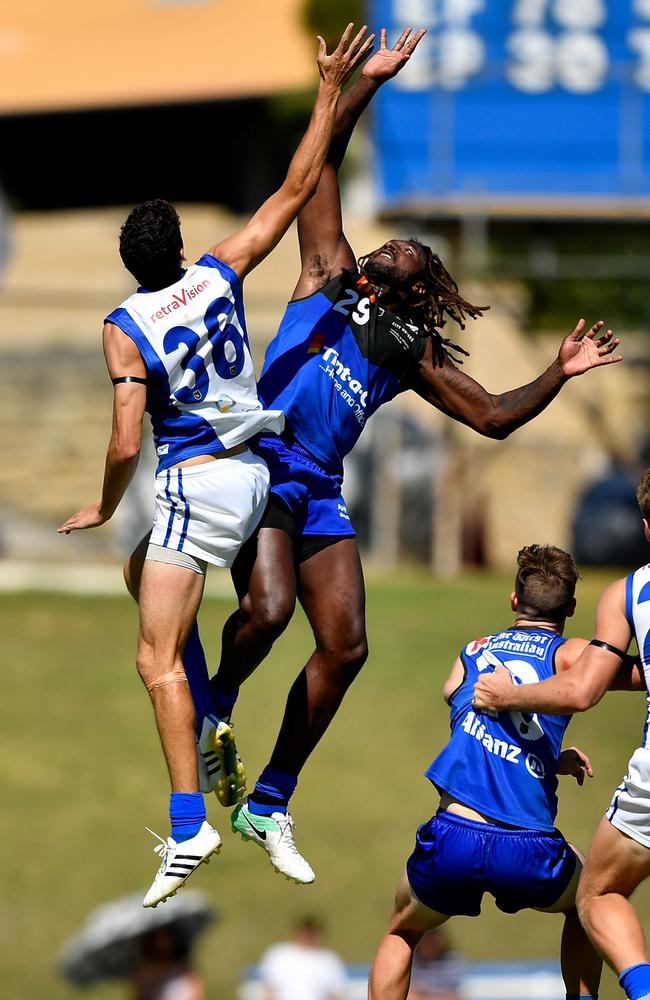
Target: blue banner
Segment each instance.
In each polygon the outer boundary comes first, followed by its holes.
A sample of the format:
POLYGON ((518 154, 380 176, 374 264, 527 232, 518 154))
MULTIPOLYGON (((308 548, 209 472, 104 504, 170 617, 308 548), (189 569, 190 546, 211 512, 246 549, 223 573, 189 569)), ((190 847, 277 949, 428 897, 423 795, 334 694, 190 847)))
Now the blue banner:
POLYGON ((650 0, 369 0, 369 24, 389 27, 389 45, 404 24, 430 29, 412 59, 399 76, 383 87, 375 101, 374 131, 380 200, 384 208, 408 203, 425 204, 456 196, 497 201, 524 195, 622 199, 650 194, 650 0))

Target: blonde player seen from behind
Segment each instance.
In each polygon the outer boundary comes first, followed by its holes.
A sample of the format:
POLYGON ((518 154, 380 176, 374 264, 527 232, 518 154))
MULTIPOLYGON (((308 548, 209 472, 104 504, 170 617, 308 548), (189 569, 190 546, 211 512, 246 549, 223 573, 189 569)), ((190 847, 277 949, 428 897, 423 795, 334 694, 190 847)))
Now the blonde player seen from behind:
MULTIPOLYGON (((641 744, 629 761, 627 774, 617 789, 595 835, 579 887, 578 904, 581 919, 593 943, 619 977, 620 986, 631 1000, 650 995, 650 964, 643 930, 630 900, 632 892, 650 875, 650 702, 641 744)), ((630 661, 626 653, 632 639, 636 639, 646 688, 650 679, 650 564, 646 564, 627 576, 617 580, 606 589, 597 606, 594 638, 570 670, 533 687, 514 687, 503 669, 479 678, 474 694, 474 703, 480 709, 530 711, 557 714, 587 710, 598 702, 610 686, 621 664, 630 661)), ((637 492, 646 540, 650 541, 650 470, 646 470, 637 492)))
POLYGON ((180 224, 174 207, 161 199, 134 208, 120 233, 120 256, 141 287, 106 318, 103 335, 104 354, 114 387, 113 429, 107 455, 101 501, 80 510, 60 526, 60 532, 100 526, 113 515, 137 466, 145 410, 150 413, 158 458, 155 518, 140 587, 140 623, 137 668, 151 697, 171 784, 171 836, 156 848, 162 863, 143 904, 151 907, 176 892, 198 866, 220 850, 220 836, 206 821, 205 804, 198 790, 194 710, 180 656, 201 600, 207 563, 229 567, 243 541, 251 535, 264 511, 270 478, 264 461, 250 453, 246 441, 261 431, 281 431, 284 417, 279 409, 264 409, 259 401, 245 324, 241 281, 272 250, 316 188, 325 159, 342 84, 370 48, 364 27, 350 44, 351 24, 331 56, 320 38, 318 57, 320 84, 310 124, 289 167, 285 181, 245 225, 185 269, 180 224))

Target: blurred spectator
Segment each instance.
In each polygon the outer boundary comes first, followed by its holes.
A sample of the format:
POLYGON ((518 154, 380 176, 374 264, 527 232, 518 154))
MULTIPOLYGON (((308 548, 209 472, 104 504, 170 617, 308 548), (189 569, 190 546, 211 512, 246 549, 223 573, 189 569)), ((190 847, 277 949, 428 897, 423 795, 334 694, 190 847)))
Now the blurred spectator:
POLYGON ((460 1000, 460 987, 463 974, 463 964, 457 952, 453 951, 446 933, 438 927, 424 935, 415 952, 412 968, 411 985, 407 1000, 460 1000))
POLYGON ((260 973, 264 1000, 343 1000, 346 992, 347 980, 345 965, 336 953, 323 947, 321 943, 323 927, 315 917, 305 916, 296 923, 292 941, 272 945, 261 958, 260 973))
POLYGON ((133 1000, 204 1000, 205 994, 202 981, 189 964, 189 943, 175 932, 173 927, 162 927, 144 934, 140 939, 140 958, 133 975, 133 1000))

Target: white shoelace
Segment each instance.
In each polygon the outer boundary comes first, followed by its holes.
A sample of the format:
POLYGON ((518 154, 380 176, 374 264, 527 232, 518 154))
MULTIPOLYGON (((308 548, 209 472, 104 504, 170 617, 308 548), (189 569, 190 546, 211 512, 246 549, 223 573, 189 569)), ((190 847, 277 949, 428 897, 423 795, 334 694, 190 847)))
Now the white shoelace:
POLYGON ((299 856, 299 852, 293 839, 292 833, 292 829, 294 826, 293 818, 287 813, 283 820, 277 820, 281 832, 279 840, 283 840, 288 830, 288 837, 286 838, 284 846, 290 851, 299 856))
POLYGON ((164 839, 149 828, 145 828, 150 834, 156 838, 159 842, 153 849, 155 853, 157 853, 161 859, 161 864, 159 868, 159 872, 163 871, 166 868, 168 856, 172 849, 171 845, 164 839))

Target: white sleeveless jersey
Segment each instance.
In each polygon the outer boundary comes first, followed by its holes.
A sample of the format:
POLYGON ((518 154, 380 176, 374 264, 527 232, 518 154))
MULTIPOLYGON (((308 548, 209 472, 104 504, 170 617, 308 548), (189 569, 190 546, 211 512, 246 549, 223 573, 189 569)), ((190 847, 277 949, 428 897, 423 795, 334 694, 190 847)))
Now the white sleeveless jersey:
MULTIPOLYGON (((650 564, 646 564, 629 575, 626 579, 626 617, 636 639, 640 655, 641 665, 645 680, 646 687, 650 692, 650 564)), ((650 693, 647 697, 648 705, 642 743, 643 748, 650 749, 650 693)))
POLYGON ((158 291, 137 290, 106 318, 134 340, 147 369, 147 411, 150 415, 159 463, 158 472, 193 456, 232 448, 262 431, 282 432, 285 415, 279 410, 264 410, 259 399, 246 328, 241 285, 238 277, 228 265, 206 253, 185 271, 176 283, 158 291))

